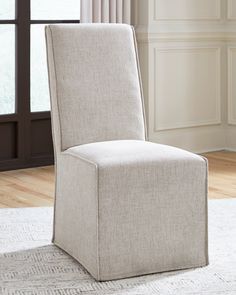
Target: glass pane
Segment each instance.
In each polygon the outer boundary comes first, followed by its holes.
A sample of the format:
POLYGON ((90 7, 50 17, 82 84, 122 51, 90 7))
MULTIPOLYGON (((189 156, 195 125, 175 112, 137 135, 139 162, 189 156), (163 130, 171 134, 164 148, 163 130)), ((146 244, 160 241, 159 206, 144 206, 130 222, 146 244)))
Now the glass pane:
POLYGON ((0 0, 0 19, 6 19, 4 20, 10 19, 14 19, 15 17, 15 0, 0 0))
POLYGON ((79 20, 80 18, 80 1, 78 0, 31 0, 31 19, 36 20, 34 19, 41 20, 39 19, 50 20, 66 20, 72 20, 70 19, 79 20))
POLYGON ((45 36, 44 29, 45 25, 32 25, 31 28, 31 111, 33 112, 42 111, 46 111, 50 109, 50 103, 48 81, 47 65, 46 54, 46 49, 45 36))
POLYGON ((15 30, 14 25, 0 25, 0 44, 4 44, 4 46, 0 46, 0 114, 7 114, 15 112, 15 30))

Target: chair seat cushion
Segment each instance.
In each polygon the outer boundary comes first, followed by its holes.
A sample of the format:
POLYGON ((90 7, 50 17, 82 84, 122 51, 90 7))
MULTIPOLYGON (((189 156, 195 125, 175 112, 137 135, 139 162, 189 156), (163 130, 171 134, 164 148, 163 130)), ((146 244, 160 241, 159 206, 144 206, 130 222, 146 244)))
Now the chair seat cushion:
POLYGON ((159 164, 163 162, 183 162, 183 160, 190 161, 199 161, 204 162, 203 158, 199 156, 181 149, 173 147, 140 140, 120 140, 114 141, 99 142, 81 145, 70 148, 63 153, 68 153, 76 157, 79 157, 94 163, 95 164, 100 167, 134 164, 139 165, 142 163, 154 163, 159 164))

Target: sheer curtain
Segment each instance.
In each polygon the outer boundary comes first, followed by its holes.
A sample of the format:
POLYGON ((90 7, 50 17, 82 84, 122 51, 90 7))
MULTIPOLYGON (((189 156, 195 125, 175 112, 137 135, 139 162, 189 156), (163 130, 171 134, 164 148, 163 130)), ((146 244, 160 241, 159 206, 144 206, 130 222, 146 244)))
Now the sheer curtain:
POLYGON ((80 19, 81 23, 103 22, 104 23, 125 23, 130 24, 131 20, 131 0, 81 0, 81 14, 80 19))

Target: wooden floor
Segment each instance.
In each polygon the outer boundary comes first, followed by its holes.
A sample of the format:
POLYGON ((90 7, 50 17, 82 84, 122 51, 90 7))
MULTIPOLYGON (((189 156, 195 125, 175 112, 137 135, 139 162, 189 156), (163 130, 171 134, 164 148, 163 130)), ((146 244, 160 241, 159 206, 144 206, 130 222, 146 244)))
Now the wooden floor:
MULTIPOLYGON (((50 167, 46 167, 0 172, 0 208, 14 207, 13 208, 19 207, 52 206, 53 204, 54 188, 54 169, 51 165, 50 167)), ((204 154, 209 160, 209 198, 215 199, 224 198, 236 198, 236 153, 223 151, 221 152, 216 152, 204 154)))
POLYGON ((4 172, 0 172, 0 208, 13 207, 13 208, 22 207, 53 206, 54 186, 54 169, 51 165, 47 167, 33 168, 28 169, 16 170, 4 172))
POLYGON ((205 157, 207 157, 209 164, 209 198, 215 199, 228 198, 236 198, 236 152, 231 152, 222 151, 218 152, 215 152, 204 154, 205 157))

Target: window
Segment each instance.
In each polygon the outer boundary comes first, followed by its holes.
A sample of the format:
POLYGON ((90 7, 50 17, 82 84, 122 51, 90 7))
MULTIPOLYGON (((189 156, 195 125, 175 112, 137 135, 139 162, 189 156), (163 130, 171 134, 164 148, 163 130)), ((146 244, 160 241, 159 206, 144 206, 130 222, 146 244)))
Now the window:
POLYGON ((28 167, 53 163, 53 154, 51 134, 50 111, 50 104, 48 84, 44 28, 46 24, 55 23, 79 23, 80 9, 80 0, 1 0, 0 11, 0 119, 0 134, 1 138, 0 151, 0 170, 28 167))

